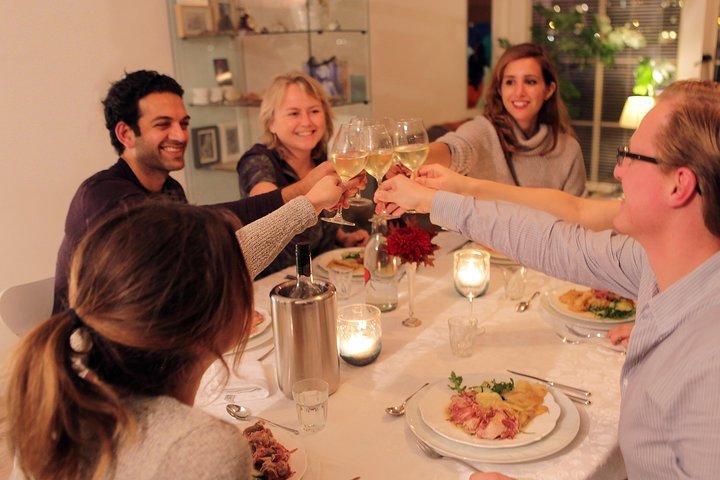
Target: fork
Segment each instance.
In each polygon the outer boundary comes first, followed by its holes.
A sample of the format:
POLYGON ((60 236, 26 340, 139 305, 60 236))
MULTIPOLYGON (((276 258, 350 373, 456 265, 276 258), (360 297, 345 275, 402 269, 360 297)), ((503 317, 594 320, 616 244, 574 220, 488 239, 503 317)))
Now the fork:
POLYGON ((604 332, 585 333, 578 330, 574 327, 570 325, 565 325, 565 328, 574 335, 580 337, 589 338, 587 339, 596 338, 607 338, 607 334, 603 331, 604 332))
POLYGON ((625 350, 624 350, 619 347, 610 346, 595 342, 592 342, 584 338, 573 339, 563 335, 557 332, 555 333, 561 340, 564 344, 578 345, 582 343, 586 343, 618 353, 625 354, 625 350))
POLYGON ((419 439, 416 439, 418 447, 427 457, 434 459, 446 459, 453 460, 466 466, 474 471, 479 472, 483 472, 471 464, 461 459, 453 457, 449 457, 441 454, 434 449, 429 445, 423 441, 419 439))

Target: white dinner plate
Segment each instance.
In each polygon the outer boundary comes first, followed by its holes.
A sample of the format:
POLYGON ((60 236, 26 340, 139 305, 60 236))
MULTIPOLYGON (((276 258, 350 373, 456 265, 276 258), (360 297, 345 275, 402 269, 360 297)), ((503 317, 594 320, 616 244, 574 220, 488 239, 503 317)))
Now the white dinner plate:
POLYGON ((546 298, 546 305, 551 309, 551 313, 559 314, 563 317, 569 318, 582 325, 593 326, 600 326, 605 325, 612 327, 621 324, 634 322, 635 315, 626 318, 618 319, 610 319, 598 317, 592 313, 588 312, 576 312, 572 310, 558 298, 571 289, 575 289, 581 291, 589 290, 589 287, 579 285, 569 282, 557 282, 542 293, 546 298))
POLYGON ((456 442, 441 436, 424 423, 420 414, 419 403, 428 392, 423 389, 408 402, 405 418, 407 424, 414 435, 444 455, 473 462, 478 462, 502 464, 521 463, 544 458, 561 450, 573 441, 579 431, 580 423, 580 416, 575 406, 566 395, 555 389, 549 388, 560 408, 561 412, 554 430, 550 434, 538 441, 530 444, 513 448, 499 449, 493 449, 481 448, 456 442))
POLYGON ((266 428, 270 429, 277 441, 281 443, 286 448, 291 451, 294 449, 297 450, 291 454, 289 461, 290 466, 294 472, 289 478, 289 480, 298 480, 302 478, 306 471, 308 466, 307 451, 304 443, 300 437, 284 430, 266 424, 266 428))
MULTIPOLYGON (((447 408, 450 404, 451 396, 456 393, 449 388, 447 380, 434 383, 418 403, 421 417, 425 424, 438 434, 452 441, 476 447, 494 449, 518 447, 539 441, 553 431, 560 415, 560 408, 549 390, 544 400, 544 405, 548 408, 548 412, 539 415, 530 421, 523 431, 519 432, 513 439, 481 439, 469 434, 448 420, 447 408)), ((484 381, 495 380, 499 382, 508 382, 511 376, 502 374, 476 374, 463 376, 464 384, 468 386, 480 385, 484 381)))
POLYGON ((255 310, 261 315, 263 319, 261 323, 257 325, 254 332, 250 333, 249 339, 252 339, 260 335, 268 329, 271 324, 271 317, 269 313, 265 309, 256 307, 255 310))
MULTIPOLYGON (((327 274, 328 270, 328 264, 334 259, 341 259, 343 254, 350 253, 359 253, 364 254, 364 247, 353 247, 349 248, 341 248, 322 253, 313 259, 313 269, 318 268, 327 274)), ((364 267, 360 267, 355 269, 353 276, 358 277, 362 277, 364 274, 364 267)))

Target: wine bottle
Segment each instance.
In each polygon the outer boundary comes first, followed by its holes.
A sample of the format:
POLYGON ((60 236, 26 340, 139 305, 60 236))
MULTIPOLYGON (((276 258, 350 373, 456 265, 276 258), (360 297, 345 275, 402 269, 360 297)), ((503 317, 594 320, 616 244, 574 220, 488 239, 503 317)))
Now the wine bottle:
POLYGON ((289 292, 290 298, 308 298, 322 293, 322 288, 313 282, 311 256, 310 246, 308 242, 298 242, 295 247, 296 265, 296 287, 289 292))

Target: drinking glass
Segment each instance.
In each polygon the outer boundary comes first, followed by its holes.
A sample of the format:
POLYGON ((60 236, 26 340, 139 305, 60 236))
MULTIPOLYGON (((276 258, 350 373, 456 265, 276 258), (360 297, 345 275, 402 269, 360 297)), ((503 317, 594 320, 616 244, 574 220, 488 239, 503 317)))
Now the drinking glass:
POLYGON ((292 394, 295 402, 298 419, 301 427, 304 431, 311 432, 316 432, 321 430, 325 427, 327 416, 328 405, 329 385, 325 380, 317 378, 310 378, 296 381, 292 387, 292 394))
POLYGON ((425 161, 429 152, 429 142, 427 133, 421 119, 417 119, 396 120, 392 133, 392 136, 395 158, 403 165, 411 171, 411 179, 414 179, 419 169, 425 161))
MULTIPOLYGON (((392 165, 393 161, 393 145, 391 137, 384 125, 376 122, 367 124, 368 158, 365 168, 366 172, 374 178, 377 182, 378 186, 382 183, 384 177, 392 165)), ((392 216, 383 210, 382 214, 378 216, 379 219, 386 220, 394 218, 398 218, 398 216, 392 216)))
POLYGON ((485 251, 474 249, 464 249, 455 252, 453 273, 455 288, 463 295, 468 297, 470 305, 469 316, 473 316, 473 298, 483 295, 488 289, 490 277, 490 255, 485 251))
MULTIPOLYGON (((330 149, 330 157, 336 171, 345 184, 352 178, 359 174, 365 167, 368 154, 367 150, 366 129, 353 127, 347 124, 340 125, 340 127, 330 149)), ((354 226, 355 224, 346 220, 342 216, 342 205, 338 205, 336 215, 332 217, 322 217, 323 221, 345 225, 354 226)))
MULTIPOLYGON (((347 202, 352 206, 368 206, 372 205, 372 201, 368 199, 361 196, 360 190, 358 190, 355 195, 350 198, 347 202)), ((355 117, 350 120, 350 124, 351 128, 359 132, 362 129, 366 128, 370 123, 370 122, 367 118, 355 117)))

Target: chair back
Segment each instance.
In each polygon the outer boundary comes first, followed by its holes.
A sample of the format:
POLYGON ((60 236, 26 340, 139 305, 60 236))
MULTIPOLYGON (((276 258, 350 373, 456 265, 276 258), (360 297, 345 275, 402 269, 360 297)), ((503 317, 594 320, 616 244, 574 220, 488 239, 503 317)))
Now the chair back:
POLYGON ((44 320, 51 317, 54 293, 54 277, 9 287, 0 293, 0 317, 12 332, 20 337, 44 320))

